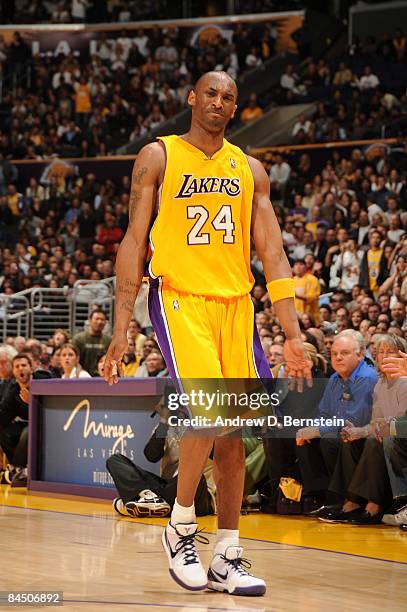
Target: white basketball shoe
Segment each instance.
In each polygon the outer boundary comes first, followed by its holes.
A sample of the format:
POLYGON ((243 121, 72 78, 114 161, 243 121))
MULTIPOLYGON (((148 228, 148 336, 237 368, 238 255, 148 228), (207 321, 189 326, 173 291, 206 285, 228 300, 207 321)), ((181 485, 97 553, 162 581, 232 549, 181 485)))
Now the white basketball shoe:
POLYGON ((175 527, 169 522, 162 535, 162 543, 168 558, 170 575, 180 586, 188 590, 195 591, 203 590, 207 588, 207 575, 201 563, 196 546, 197 541, 202 543, 209 544, 209 540, 198 532, 198 525, 195 523, 178 523, 175 527))
POLYGON ((123 501, 119 496, 112 501, 112 506, 113 508, 119 515, 124 516, 129 516, 126 510, 126 507, 123 501))
POLYGON ((403 524, 407 523, 407 504, 406 506, 401 507, 398 512, 393 515, 391 514, 385 514, 382 519, 382 523, 393 526, 399 526, 403 524))
POLYGON ((250 562, 242 557, 243 548, 236 546, 228 546, 224 554, 216 554, 213 558, 208 571, 208 588, 212 590, 221 591, 226 591, 230 594, 234 595, 251 596, 258 596, 263 595, 266 591, 266 585, 264 581, 251 575, 247 570, 251 566, 250 562))

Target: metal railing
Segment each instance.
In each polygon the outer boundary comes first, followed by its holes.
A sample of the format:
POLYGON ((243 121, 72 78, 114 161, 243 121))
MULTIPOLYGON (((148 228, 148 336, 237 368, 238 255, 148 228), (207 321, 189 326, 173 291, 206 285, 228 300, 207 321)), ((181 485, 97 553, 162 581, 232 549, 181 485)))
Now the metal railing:
POLYGON ((91 311, 93 305, 96 305, 105 311, 109 325, 113 328, 115 276, 99 281, 79 280, 75 283, 72 296, 72 318, 70 330, 72 334, 82 331, 91 311))
POLYGON ((70 297, 70 290, 66 288, 59 289, 41 288, 33 288, 30 297, 30 336, 42 341, 46 340, 53 334, 56 329, 61 328, 67 330, 71 333, 72 327, 72 309, 74 305, 70 297))
POLYGON ((8 336, 20 336, 28 337, 30 329, 30 301, 25 292, 10 295, 4 294, 0 294, 0 333, 2 342, 5 342, 8 336))
POLYGON ((114 291, 115 277, 110 278, 96 281, 82 280, 77 281, 73 288, 47 288, 37 287, 19 292, 11 295, 0 294, 0 331, 1 341, 5 343, 6 337, 21 335, 25 337, 33 337, 42 341, 47 340, 59 328, 65 329, 72 335, 84 330, 85 324, 95 304, 105 311, 109 325, 113 327, 114 305, 114 291))

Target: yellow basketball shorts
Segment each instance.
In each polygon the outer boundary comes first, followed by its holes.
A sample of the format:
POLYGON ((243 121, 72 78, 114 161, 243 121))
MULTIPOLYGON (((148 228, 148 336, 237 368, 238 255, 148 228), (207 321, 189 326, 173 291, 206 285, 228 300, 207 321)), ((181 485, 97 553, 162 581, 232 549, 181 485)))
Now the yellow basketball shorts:
POLYGON ((172 379, 197 378, 201 379, 214 378, 271 378, 270 369, 263 351, 254 321, 254 308, 249 294, 231 299, 194 295, 163 287, 160 279, 150 279, 149 302, 150 318, 170 374, 172 379))

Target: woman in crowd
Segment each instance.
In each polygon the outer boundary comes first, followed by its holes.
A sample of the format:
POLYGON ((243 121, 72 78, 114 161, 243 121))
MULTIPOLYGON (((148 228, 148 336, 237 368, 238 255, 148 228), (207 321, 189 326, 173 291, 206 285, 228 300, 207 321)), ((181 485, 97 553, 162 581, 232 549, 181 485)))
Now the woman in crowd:
POLYGON ((148 356, 153 350, 158 349, 158 343, 152 338, 148 338, 144 343, 142 350, 142 356, 135 374, 136 377, 144 377, 148 376, 145 361, 148 356))
POLYGON ((122 371, 124 377, 131 377, 135 376, 136 371, 140 362, 140 358, 136 357, 136 347, 134 339, 128 335, 128 345, 126 351, 123 356, 122 363, 122 371))
POLYGON ((351 324, 352 328, 358 331, 359 331, 360 325, 363 319, 363 314, 361 310, 359 309, 354 309, 351 315, 351 324))
POLYGON ((401 296, 405 300, 407 296, 407 256, 403 254, 399 254, 396 259, 394 272, 386 279, 380 287, 378 292, 378 296, 386 294, 390 291, 398 297, 401 296))
POLYGON ((80 356, 79 351, 75 345, 71 344, 66 344, 62 346, 61 351, 60 357, 61 365, 63 371, 62 378, 89 378, 91 377, 89 373, 80 366, 79 360, 80 356))
POLYGON ((104 376, 104 368, 106 357, 106 353, 100 353, 97 358, 97 370, 99 378, 104 376))
POLYGON ((56 347, 60 347, 59 348, 65 344, 69 343, 70 339, 69 335, 65 330, 61 329, 56 329, 51 339, 52 346, 56 347))

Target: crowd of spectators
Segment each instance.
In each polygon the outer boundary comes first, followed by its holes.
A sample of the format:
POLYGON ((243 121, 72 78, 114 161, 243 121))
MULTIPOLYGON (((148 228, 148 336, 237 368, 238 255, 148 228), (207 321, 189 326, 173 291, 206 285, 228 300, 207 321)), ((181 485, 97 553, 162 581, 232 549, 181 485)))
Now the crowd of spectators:
MULTIPOLYGON (((133 21, 152 20, 187 17, 204 17, 215 9, 204 0, 196 0, 186 7, 182 0, 0 0, 0 23, 11 24, 64 23, 125 23, 133 21)), ((303 8, 304 2, 300 0, 236 0, 234 10, 235 14, 247 14, 294 10, 303 8)), ((222 7, 225 12, 227 7, 222 7)))
POLYGON ((291 140, 292 144, 307 144, 345 140, 371 139, 382 135, 384 127, 388 125, 386 135, 398 135, 404 129, 407 118, 407 58, 406 37, 399 28, 392 36, 385 34, 382 40, 377 42, 371 37, 362 44, 358 41, 352 45, 344 55, 329 61, 323 58, 317 60, 309 57, 300 65, 288 64, 280 79, 279 86, 263 94, 259 98, 253 93, 240 115, 240 119, 244 124, 259 117, 272 105, 279 105, 318 102, 317 111, 311 117, 301 116, 292 129, 291 140))
POLYGON ((235 79, 247 70, 273 56, 277 31, 269 22, 256 25, 237 25, 231 43, 225 39, 209 37, 201 46, 191 45, 184 28, 171 27, 122 31, 117 38, 101 33, 94 53, 87 62, 81 61, 73 54, 51 57, 32 56, 31 48, 19 32, 14 32, 12 43, 6 44, 0 34, 0 78, 4 78, 3 95, 0 105, 0 150, 7 159, 35 159, 52 156, 56 153, 63 157, 88 157, 110 153, 115 154, 118 147, 145 135, 185 107, 187 95, 194 82, 204 73, 210 70, 225 70, 235 79))
MULTIPOLYGON (((230 42, 219 37, 208 37, 206 41, 192 45, 184 28, 151 28, 123 31, 119 35, 100 33, 94 54, 87 61, 79 60, 74 53, 52 57, 37 55, 33 58, 30 44, 18 31, 8 45, 0 34, 0 77, 3 81, 0 115, 2 119, 0 130, 0 150, 6 158, 38 159, 58 153, 61 157, 89 157, 115 153, 120 146, 149 135, 152 130, 184 109, 188 92, 200 75, 209 70, 224 70, 236 78, 274 56, 277 30, 270 21, 256 24, 238 24, 230 42)), ((331 60, 308 57, 299 65, 288 64, 278 86, 258 96, 253 92, 230 126, 233 130, 239 121, 247 123, 260 117, 270 106, 318 101, 318 106, 312 117, 301 116, 292 129, 291 141, 296 144, 376 138, 385 130, 387 135, 399 135, 407 119, 406 38, 402 30, 396 30, 392 36, 386 33, 379 42, 371 37, 362 43, 357 41, 343 53, 331 60)))
POLYGON ((146 20, 163 19, 182 14, 182 7, 180 3, 166 0, 53 0, 0 0, 0 11, 1 23, 11 24, 64 23, 89 23, 124 22, 146 20), (177 12, 173 13, 171 4, 175 6, 177 12))

